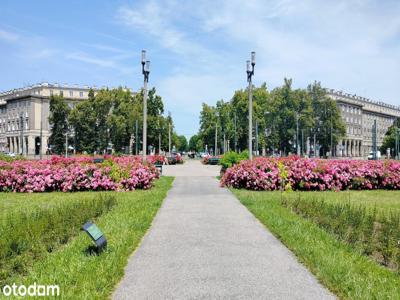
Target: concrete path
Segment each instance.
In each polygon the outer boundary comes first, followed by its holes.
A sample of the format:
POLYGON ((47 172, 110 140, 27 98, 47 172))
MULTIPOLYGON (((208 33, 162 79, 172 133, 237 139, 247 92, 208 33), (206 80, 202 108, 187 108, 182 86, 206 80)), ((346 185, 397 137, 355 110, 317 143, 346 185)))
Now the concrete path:
POLYGON ((190 161, 181 166, 167 166, 164 171, 165 175, 177 176, 171 189, 153 223, 152 227, 135 253, 130 259, 123 279, 114 294, 112 299, 334 299, 333 295, 318 283, 306 268, 297 261, 293 254, 264 227, 228 190, 219 187, 219 182, 215 179, 220 169, 215 166, 203 166, 197 161, 190 161))

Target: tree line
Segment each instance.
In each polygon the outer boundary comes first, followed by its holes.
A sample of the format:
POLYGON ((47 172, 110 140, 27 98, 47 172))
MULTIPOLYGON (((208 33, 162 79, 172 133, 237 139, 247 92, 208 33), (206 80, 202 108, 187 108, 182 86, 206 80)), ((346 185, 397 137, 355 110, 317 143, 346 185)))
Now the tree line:
MULTIPOLYGON (((325 155, 334 148, 338 142, 346 134, 345 125, 335 101, 329 98, 319 82, 312 83, 305 89, 292 89, 292 80, 285 78, 282 86, 269 91, 265 83, 258 87, 253 87, 253 151, 260 153, 271 154, 306 153, 306 149, 314 149, 314 138, 315 136, 317 155, 325 155)), ((200 126, 198 134, 191 137, 189 141, 189 149, 199 151, 212 150, 214 154, 215 142, 217 136, 217 142, 218 154, 228 150, 241 151, 248 148, 248 88, 235 91, 231 101, 218 100, 215 106, 203 103, 200 115, 200 126)))
MULTIPOLYGON (((77 153, 104 153, 113 151, 119 153, 139 153, 142 149, 143 103, 143 91, 134 94, 129 90, 121 87, 114 89, 102 89, 96 92, 90 89, 87 100, 80 101, 72 107, 68 104, 72 102, 58 95, 50 96, 50 114, 49 118, 50 128, 49 144, 53 153, 61 154, 65 153, 66 143, 77 153)), ((148 93, 147 141, 148 151, 152 150, 159 154, 159 146, 161 146, 161 151, 165 152, 169 150, 169 129, 171 133, 171 146, 180 151, 185 151, 188 145, 185 136, 179 136, 175 131, 173 120, 170 114, 164 116, 164 104, 161 96, 157 95, 156 88, 151 88, 148 93)))
POLYGON ((381 148, 380 146, 380 150, 382 154, 386 154, 387 149, 390 149, 390 155, 393 159, 394 158, 399 155, 400 151, 400 118, 396 118, 394 122, 388 129, 386 133, 381 148))

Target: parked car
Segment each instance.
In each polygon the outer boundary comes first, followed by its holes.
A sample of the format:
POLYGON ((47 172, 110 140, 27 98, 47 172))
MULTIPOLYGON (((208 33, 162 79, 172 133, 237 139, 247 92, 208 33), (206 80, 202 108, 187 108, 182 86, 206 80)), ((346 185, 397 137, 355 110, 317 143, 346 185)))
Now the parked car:
POLYGON ((200 157, 203 158, 210 156, 209 153, 205 152, 201 152, 203 153, 200 153, 200 157))
POLYGON ((8 152, 4 154, 6 155, 13 158, 16 157, 16 154, 12 152, 8 152))
MULTIPOLYGON (((368 156, 368 158, 367 156, 368 160, 373 160, 374 158, 374 151, 371 151, 368 156)), ((376 159, 380 159, 381 157, 381 152, 378 150, 376 153, 376 159)))

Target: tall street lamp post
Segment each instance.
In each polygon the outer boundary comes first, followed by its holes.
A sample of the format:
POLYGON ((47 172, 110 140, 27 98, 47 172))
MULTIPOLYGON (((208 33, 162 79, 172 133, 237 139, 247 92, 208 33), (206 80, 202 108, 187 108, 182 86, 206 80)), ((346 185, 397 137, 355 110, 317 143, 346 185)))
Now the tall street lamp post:
POLYGON ((376 160, 377 158, 377 122, 375 118, 372 128, 372 142, 373 156, 373 160, 376 160))
POLYGON ((20 130, 21 128, 20 137, 21 155, 25 154, 24 153, 24 132, 23 134, 24 126, 23 114, 21 111, 20 116, 20 130))
MULTIPOLYGON (((264 113, 265 121, 265 135, 266 139, 264 145, 265 143, 265 146, 263 155, 267 155, 268 151, 267 143, 267 139, 271 134, 272 136, 272 125, 270 129, 268 127, 268 116, 270 113, 269 111, 265 111, 264 113)), ((274 153, 274 147, 271 142, 272 154, 274 153)))
POLYGON ((149 77, 150 69, 150 61, 146 60, 146 51, 142 50, 141 58, 142 70, 142 74, 144 75, 143 96, 143 151, 142 149, 143 161, 147 160, 146 159, 147 149, 147 85, 149 77))
POLYGON ((249 154, 249 159, 252 160, 253 153, 251 152, 253 151, 252 144, 252 126, 253 128, 252 121, 252 110, 253 106, 252 101, 252 76, 254 75, 255 57, 255 51, 251 52, 251 61, 247 59, 247 74, 248 88, 249 108, 249 138, 248 142, 249 154))
POLYGON ((234 143, 235 147, 234 145, 235 152, 237 152, 237 119, 236 110, 234 113, 234 126, 235 138, 234 143))
POLYGON ((400 142, 399 140, 400 136, 400 128, 396 127, 395 130, 395 159, 399 159, 400 142))
POLYGON ((171 156, 171 114, 172 113, 168 112, 168 155, 171 156))
POLYGON ((258 134, 258 121, 256 118, 255 125, 255 136, 256 134, 255 139, 255 155, 258 156, 259 145, 258 134))
POLYGON ((333 146, 333 129, 332 116, 332 112, 330 108, 330 149, 331 157, 332 159, 334 155, 333 146))
POLYGON ((42 147, 43 131, 43 97, 41 100, 40 116, 41 114, 40 119, 40 146, 39 151, 40 159, 42 159, 42 147))
POLYGON ((215 140, 214 155, 217 156, 218 154, 217 148, 218 146, 218 131, 217 133, 218 119, 219 115, 217 111, 216 115, 215 130, 215 140))

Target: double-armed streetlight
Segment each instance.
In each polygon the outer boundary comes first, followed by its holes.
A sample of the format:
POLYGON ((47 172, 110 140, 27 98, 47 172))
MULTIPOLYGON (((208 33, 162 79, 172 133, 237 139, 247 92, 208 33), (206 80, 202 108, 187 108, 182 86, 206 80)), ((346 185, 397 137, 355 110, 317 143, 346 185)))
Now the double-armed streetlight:
POLYGON ((144 75, 143 96, 143 154, 142 152, 144 162, 146 160, 147 148, 147 85, 149 77, 150 69, 150 61, 146 60, 146 51, 142 49, 141 58, 142 70, 142 74, 144 75))
POLYGON ((394 153, 395 155, 395 159, 400 159, 399 155, 400 151, 400 128, 396 127, 395 128, 395 149, 394 153))
POLYGON ((252 107, 253 109, 252 100, 252 76, 254 75, 255 59, 255 51, 251 52, 251 61, 247 59, 247 74, 248 88, 249 108, 249 138, 248 142, 249 150, 249 159, 252 160, 253 152, 252 154, 253 149, 252 144, 252 126, 253 128, 252 121, 252 107))
POLYGON ((218 150, 217 152, 218 146, 218 123, 219 113, 217 110, 216 114, 215 129, 215 139, 214 154, 215 156, 218 155, 218 150))

